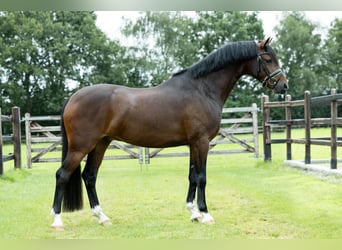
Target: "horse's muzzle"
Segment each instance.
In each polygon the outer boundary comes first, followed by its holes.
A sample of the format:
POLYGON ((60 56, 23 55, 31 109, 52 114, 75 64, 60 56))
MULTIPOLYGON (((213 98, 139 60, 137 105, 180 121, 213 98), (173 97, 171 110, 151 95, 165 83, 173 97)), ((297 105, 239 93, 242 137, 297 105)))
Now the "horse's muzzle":
POLYGON ((281 94, 285 94, 288 90, 289 89, 288 82, 287 80, 281 80, 279 79, 277 83, 273 89, 275 93, 281 94))

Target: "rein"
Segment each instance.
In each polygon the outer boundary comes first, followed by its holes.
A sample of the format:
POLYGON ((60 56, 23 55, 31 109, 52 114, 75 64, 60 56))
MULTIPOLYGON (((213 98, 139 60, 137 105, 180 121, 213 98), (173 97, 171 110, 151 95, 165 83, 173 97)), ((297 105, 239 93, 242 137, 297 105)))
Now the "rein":
POLYGON ((268 52, 261 52, 263 53, 258 53, 257 57, 258 67, 257 74, 259 75, 262 67, 263 70, 267 76, 265 78, 262 82, 263 87, 267 86, 266 87, 273 90, 276 86, 278 83, 280 79, 278 78, 277 80, 275 77, 283 73, 280 68, 271 73, 270 72, 266 66, 265 62, 264 61, 261 56, 265 54, 271 54, 268 52))

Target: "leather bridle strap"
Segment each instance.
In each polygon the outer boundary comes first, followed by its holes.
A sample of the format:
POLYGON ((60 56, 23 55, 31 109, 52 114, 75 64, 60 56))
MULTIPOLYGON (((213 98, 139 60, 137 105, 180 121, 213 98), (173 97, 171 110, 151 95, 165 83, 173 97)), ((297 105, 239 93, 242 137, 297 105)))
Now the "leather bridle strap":
POLYGON ((262 84, 265 88, 265 86, 270 89, 274 89, 278 83, 280 79, 278 78, 277 80, 275 77, 283 73, 280 68, 271 73, 270 72, 265 64, 264 60, 262 59, 261 55, 268 54, 269 54, 268 52, 264 52, 262 53, 258 53, 257 58, 258 65, 257 74, 259 75, 260 71, 261 73, 261 68, 266 73, 266 77, 265 78, 262 82, 262 84))

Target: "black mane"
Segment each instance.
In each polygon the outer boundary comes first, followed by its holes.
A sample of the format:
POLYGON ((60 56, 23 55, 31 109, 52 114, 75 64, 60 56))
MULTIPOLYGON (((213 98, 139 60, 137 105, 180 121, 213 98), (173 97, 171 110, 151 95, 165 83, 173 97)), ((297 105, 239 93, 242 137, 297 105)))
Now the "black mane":
POLYGON ((185 72, 189 72, 192 78, 196 79, 207 75, 211 73, 219 70, 230 64, 238 62, 242 60, 247 60, 257 56, 257 47, 255 41, 240 41, 238 42, 231 42, 224 45, 215 51, 212 52, 207 56, 203 59, 189 67, 181 70, 178 72, 173 74, 173 76, 179 75, 185 72))

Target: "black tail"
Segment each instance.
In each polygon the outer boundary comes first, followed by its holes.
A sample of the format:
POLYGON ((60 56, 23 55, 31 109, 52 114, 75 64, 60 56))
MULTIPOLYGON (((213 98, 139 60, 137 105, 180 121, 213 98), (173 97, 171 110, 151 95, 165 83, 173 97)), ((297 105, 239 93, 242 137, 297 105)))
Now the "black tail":
MULTIPOLYGON (((82 209, 83 205, 82 188, 81 173, 81 169, 80 165, 79 165, 72 174, 68 182, 65 187, 65 189, 63 201, 63 210, 66 211, 73 211, 82 209)), ((63 168, 67 168, 67 167, 64 163, 68 150, 68 140, 65 129, 64 122, 64 109, 68 102, 68 100, 67 100, 64 105, 61 116, 61 125, 62 147, 62 164, 63 168)))

